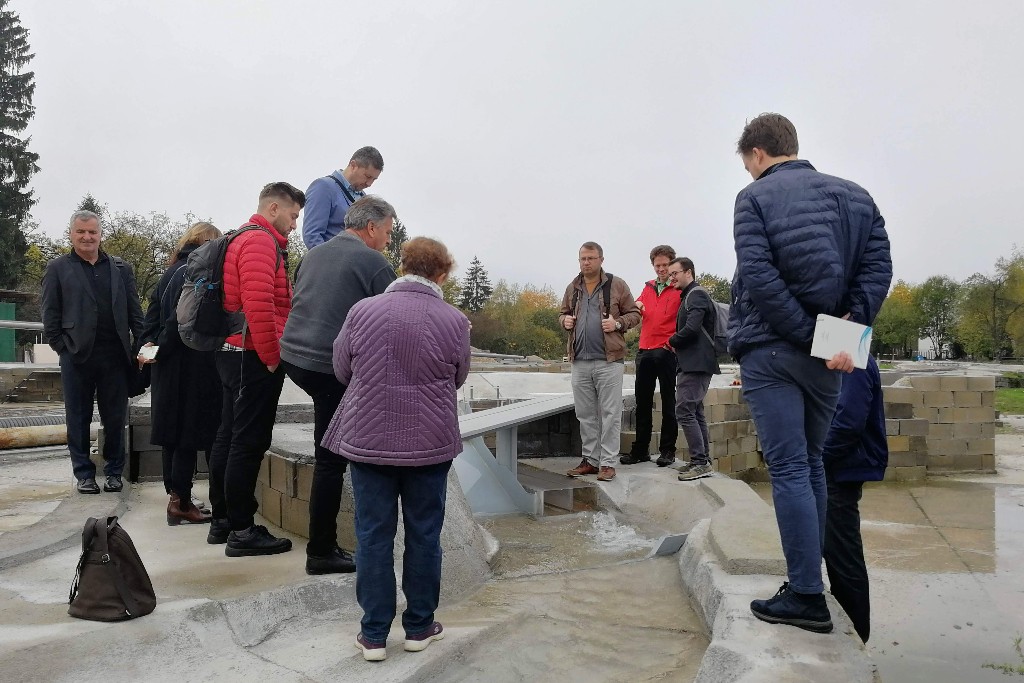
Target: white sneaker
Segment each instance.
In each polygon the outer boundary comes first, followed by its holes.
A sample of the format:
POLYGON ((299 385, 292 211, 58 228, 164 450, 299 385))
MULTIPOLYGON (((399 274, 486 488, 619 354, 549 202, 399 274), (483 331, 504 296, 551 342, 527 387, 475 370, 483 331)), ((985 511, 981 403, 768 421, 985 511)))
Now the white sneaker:
POLYGON ((357 636, 356 642, 354 643, 355 647, 361 650, 365 661, 369 661, 373 662, 385 660, 387 655, 385 644, 376 643, 372 643, 364 639, 364 635, 360 632, 357 636))
POLYGON ((404 650, 410 652, 418 652, 424 650, 429 646, 431 642, 438 641, 444 638, 443 626, 436 621, 424 632, 413 637, 407 636, 404 643, 404 650))

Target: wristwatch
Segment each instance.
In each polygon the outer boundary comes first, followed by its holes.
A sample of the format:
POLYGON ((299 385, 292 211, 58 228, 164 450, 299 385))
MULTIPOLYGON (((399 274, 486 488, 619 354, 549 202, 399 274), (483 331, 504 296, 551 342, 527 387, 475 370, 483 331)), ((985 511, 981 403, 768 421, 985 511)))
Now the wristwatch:
POLYGON ((615 327, 616 331, 621 331, 622 329, 622 325, 620 321, 616 321, 615 323, 615 327))

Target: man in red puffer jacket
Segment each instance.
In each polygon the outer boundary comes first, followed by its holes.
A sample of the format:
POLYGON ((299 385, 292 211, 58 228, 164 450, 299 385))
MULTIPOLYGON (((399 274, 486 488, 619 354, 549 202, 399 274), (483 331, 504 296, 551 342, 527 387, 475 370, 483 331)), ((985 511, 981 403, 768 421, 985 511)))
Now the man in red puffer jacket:
POLYGON ((231 241, 226 251, 223 278, 225 311, 243 310, 246 321, 242 333, 228 337, 222 349, 216 353, 216 365, 224 388, 221 425, 212 448, 210 466, 210 495, 214 513, 207 541, 212 544, 227 543, 225 554, 230 557, 277 554, 291 549, 291 540, 272 536, 265 527, 253 524, 257 507, 254 492, 263 456, 270 445, 277 407, 284 380, 284 371, 280 367, 280 341, 291 306, 291 294, 287 272, 287 240, 305 203, 304 193, 287 183, 278 182, 266 185, 260 193, 258 210, 244 225, 258 226, 241 234, 231 241))

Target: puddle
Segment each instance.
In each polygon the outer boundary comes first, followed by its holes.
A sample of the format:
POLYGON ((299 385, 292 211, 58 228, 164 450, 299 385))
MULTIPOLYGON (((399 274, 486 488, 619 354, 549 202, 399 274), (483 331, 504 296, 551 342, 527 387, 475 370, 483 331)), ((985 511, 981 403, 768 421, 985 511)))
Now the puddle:
MULTIPOLYGON (((871 580, 872 630, 868 647, 883 680, 934 683, 941 681, 1007 681, 1003 673, 983 666, 987 664, 1022 664, 1014 649, 1014 639, 1024 632, 1024 583, 1021 578, 1024 559, 1024 487, 1014 483, 998 484, 933 477, 923 482, 866 486, 861 506, 865 555, 871 580)), ((770 485, 754 485, 755 490, 771 505, 770 485)))

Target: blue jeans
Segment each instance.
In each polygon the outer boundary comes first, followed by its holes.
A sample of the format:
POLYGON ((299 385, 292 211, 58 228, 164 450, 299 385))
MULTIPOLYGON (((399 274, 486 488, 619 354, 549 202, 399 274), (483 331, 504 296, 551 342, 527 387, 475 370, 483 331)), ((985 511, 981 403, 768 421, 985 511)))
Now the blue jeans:
POLYGON ((394 569, 394 542, 398 519, 397 501, 401 497, 405 536, 402 587, 408 606, 401 616, 406 635, 420 634, 431 626, 439 599, 442 557, 440 535, 444 520, 448 475, 451 461, 433 465, 404 467, 366 464, 352 461, 350 465, 350 476, 355 500, 356 562, 357 567, 356 586, 357 601, 364 612, 360 625, 365 640, 376 643, 386 642, 396 611, 396 583, 394 569))
POLYGON ((816 594, 824 591, 821 569, 825 527, 827 496, 821 452, 840 395, 841 373, 826 368, 825 362, 782 342, 754 349, 744 354, 740 360, 743 396, 751 411, 771 479, 776 515, 791 588, 797 593, 816 594))

